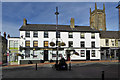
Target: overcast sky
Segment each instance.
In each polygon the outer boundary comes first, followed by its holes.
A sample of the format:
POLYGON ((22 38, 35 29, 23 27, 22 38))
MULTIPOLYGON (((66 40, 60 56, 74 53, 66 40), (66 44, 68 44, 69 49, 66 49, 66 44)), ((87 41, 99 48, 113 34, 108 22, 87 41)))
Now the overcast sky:
MULTIPOLYGON (((90 6, 92 11, 95 9, 95 3, 93 2, 3 2, 2 5, 2 32, 6 32, 6 33, 11 35, 11 37, 19 37, 19 28, 22 26, 23 22, 23 18, 26 18, 28 22, 28 24, 56 24, 56 19, 55 14, 56 6, 58 6, 58 10, 60 14, 59 15, 59 23, 57 24, 66 25, 70 25, 70 19, 71 17, 75 19, 75 25, 84 26, 89 26, 89 19, 90 15, 89 12, 90 6)), ((107 30, 112 30, 117 31, 118 29, 118 9, 115 7, 119 4, 116 2, 104 2, 105 6, 106 18, 106 24, 107 30)), ((102 9, 103 9, 103 3, 101 2, 97 2, 97 8, 102 9)))

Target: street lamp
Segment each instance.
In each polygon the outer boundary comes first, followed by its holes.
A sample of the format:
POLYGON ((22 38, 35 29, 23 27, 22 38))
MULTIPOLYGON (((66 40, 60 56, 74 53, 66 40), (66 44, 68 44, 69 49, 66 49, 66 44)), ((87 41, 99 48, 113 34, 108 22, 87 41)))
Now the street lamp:
MULTIPOLYGON (((57 31, 58 27, 58 18, 59 12, 58 11, 58 7, 56 7, 56 13, 55 11, 56 19, 56 33, 58 33, 58 29, 57 31)), ((58 64, 58 47, 55 48, 57 48, 56 55, 56 64, 58 64)), ((58 42, 58 37, 56 38, 56 42, 58 42)), ((56 35, 58 36, 58 34, 56 35)))

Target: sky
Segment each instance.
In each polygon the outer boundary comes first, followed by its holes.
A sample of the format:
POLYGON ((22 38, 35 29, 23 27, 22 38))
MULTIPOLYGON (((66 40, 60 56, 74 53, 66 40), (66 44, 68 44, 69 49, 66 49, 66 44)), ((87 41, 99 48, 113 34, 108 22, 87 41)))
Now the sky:
MULTIPOLYGON (((75 20, 75 25, 84 26, 90 26, 89 19, 90 15, 89 11, 91 6, 91 8, 92 12, 95 8, 95 2, 2 2, 2 33, 5 32, 8 34, 10 34, 11 37, 19 37, 19 29, 22 25, 23 23, 23 19, 26 18, 29 25, 30 24, 56 24, 56 18, 55 14, 54 14, 56 10, 56 6, 58 6, 59 16, 58 24, 61 25, 70 25, 70 18, 74 18, 75 20)), ((118 9, 116 8, 118 4, 117 2, 97 2, 97 8, 99 9, 103 9, 103 3, 105 4, 106 22, 106 24, 107 30, 112 31, 118 31, 118 9)))

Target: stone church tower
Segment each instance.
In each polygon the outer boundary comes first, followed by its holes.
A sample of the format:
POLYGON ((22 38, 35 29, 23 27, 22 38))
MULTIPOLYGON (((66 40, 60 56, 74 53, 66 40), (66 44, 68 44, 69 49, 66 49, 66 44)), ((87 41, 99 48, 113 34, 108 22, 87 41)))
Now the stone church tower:
POLYGON ((90 10, 90 27, 94 29, 101 30, 99 31, 103 30, 101 31, 106 31, 106 18, 105 9, 105 5, 103 3, 103 10, 99 9, 97 9, 97 6, 95 2, 95 10, 91 12, 91 7, 90 10))

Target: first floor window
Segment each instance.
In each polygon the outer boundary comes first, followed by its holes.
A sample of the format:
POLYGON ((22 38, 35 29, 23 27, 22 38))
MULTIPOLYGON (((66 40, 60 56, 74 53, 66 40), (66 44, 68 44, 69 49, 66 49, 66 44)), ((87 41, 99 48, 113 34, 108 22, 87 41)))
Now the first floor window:
POLYGON ((91 33, 91 38, 94 39, 95 39, 95 33, 91 33))
POLYGON ((81 39, 84 39, 85 38, 85 34, 83 33, 80 34, 81 39))
POLYGON ((38 41, 33 41, 33 45, 34 47, 38 47, 38 41))
POLYGON ((69 38, 73 38, 73 33, 71 32, 68 33, 69 38))
POLYGON ((25 36, 28 37, 30 37, 30 31, 26 31, 26 32, 25 36))
POLYGON ((92 57, 95 57, 95 50, 92 50, 92 57))
POLYGON ((107 39, 104 41, 106 42, 106 46, 109 46, 109 40, 107 39))
POLYGON ((118 40, 118 45, 120 48, 120 40, 118 40))
POLYGON ((48 41, 44 41, 44 47, 48 47, 48 41))
POLYGON ((60 38, 60 32, 56 32, 56 38, 60 38))
POLYGON ((30 41, 26 41, 25 44, 26 42, 26 47, 30 47, 30 41))
POLYGON ((36 31, 33 32, 33 37, 38 37, 38 32, 36 31))
POLYGON ((85 57, 85 51, 83 50, 81 50, 81 57, 85 57))
POLYGON ((48 31, 44 31, 44 38, 48 38, 48 31))

